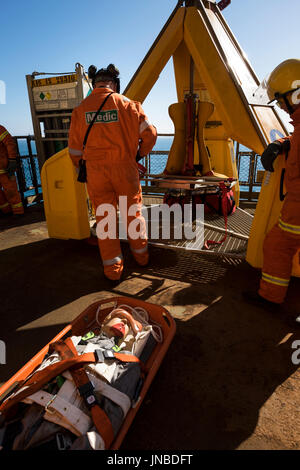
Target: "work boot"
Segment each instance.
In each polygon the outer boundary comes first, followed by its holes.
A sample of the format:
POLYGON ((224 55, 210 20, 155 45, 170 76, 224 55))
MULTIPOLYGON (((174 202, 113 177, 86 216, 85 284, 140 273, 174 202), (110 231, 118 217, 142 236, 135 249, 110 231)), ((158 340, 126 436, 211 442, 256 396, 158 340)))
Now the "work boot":
POLYGON ((268 300, 259 295, 257 292, 249 291, 243 291, 242 295, 245 301, 253 305, 263 308, 268 311, 276 313, 280 313, 282 309, 282 304, 275 303, 268 300))
POLYGON ((0 218, 5 218, 9 217, 13 215, 13 212, 11 211, 7 212, 0 212, 0 218))
POLYGON ((300 329, 300 314, 294 313, 288 310, 288 308, 283 306, 283 304, 274 303, 266 299, 261 296, 256 292, 251 291, 247 291, 242 293, 244 300, 251 304, 262 308, 272 313, 281 314, 281 317, 286 324, 290 327, 294 329, 300 329))

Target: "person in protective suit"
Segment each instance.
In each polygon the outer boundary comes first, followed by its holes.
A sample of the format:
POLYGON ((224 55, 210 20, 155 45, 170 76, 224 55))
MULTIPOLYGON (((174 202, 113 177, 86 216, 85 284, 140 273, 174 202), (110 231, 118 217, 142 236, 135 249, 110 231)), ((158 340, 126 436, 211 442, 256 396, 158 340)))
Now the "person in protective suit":
MULTIPOLYGON (((279 219, 273 228, 266 235, 263 246, 263 261, 262 274, 258 293, 245 292, 244 297, 250 302, 267 307, 272 310, 278 310, 285 299, 292 271, 293 258, 300 248, 300 59, 291 59, 283 62, 276 67, 267 80, 267 92, 271 101, 277 100, 279 106, 291 116, 294 129, 293 135, 276 141, 268 145, 261 157, 261 162, 266 171, 274 172, 273 163, 279 154, 284 154, 287 158, 285 176, 286 194, 279 219)), ((299 316, 296 321, 300 321, 299 316)))
POLYGON ((4 214, 12 213, 18 215, 23 214, 24 210, 20 195, 18 190, 15 173, 17 166, 16 162, 17 152, 17 147, 13 138, 9 133, 4 126, 0 125, 0 211, 4 214))
POLYGON ((111 63, 107 68, 97 70, 95 66, 90 66, 88 72, 89 77, 92 81, 93 87, 92 93, 82 101, 80 105, 73 110, 69 134, 69 153, 75 167, 86 168, 87 190, 96 214, 98 243, 104 268, 104 274, 108 279, 117 283, 121 277, 123 269, 123 259, 119 240, 116 234, 107 234, 106 238, 101 224, 107 216, 105 203, 115 208, 119 205, 122 219, 126 221, 127 230, 131 223, 139 224, 139 237, 132 236, 129 229, 127 234, 132 254, 139 265, 143 266, 147 265, 149 259, 145 221, 141 214, 142 202, 142 195, 137 160, 147 155, 155 144, 157 136, 156 128, 150 124, 139 102, 133 101, 120 94, 119 70, 111 63), (83 145, 89 125, 106 98, 107 100, 98 114, 89 132, 85 147, 83 145), (123 204, 119 204, 122 195, 123 204))

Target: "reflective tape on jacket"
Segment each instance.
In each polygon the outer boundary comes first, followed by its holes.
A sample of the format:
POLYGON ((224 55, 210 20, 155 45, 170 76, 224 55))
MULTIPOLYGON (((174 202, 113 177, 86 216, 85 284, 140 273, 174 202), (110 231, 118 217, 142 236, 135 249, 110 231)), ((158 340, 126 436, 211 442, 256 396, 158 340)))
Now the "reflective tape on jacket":
POLYGON ((114 258, 106 260, 103 260, 103 264, 104 266, 108 266, 121 262, 123 259, 123 257, 120 253, 120 255, 114 258))
POLYGON ((23 208, 23 206, 22 202, 14 204, 10 205, 13 207, 11 208, 20 208, 18 207, 23 208))
POLYGON ((145 120, 140 124, 139 128, 139 132, 140 134, 151 125, 150 124, 147 120, 145 120))
POLYGON ((284 231, 286 231, 293 234, 300 235, 300 227, 299 225, 295 225, 289 224, 283 221, 281 220, 283 219, 279 219, 279 220, 278 224, 280 228, 284 231))
POLYGON ((146 244, 146 246, 140 249, 135 249, 131 248, 131 251, 137 254, 142 254, 147 252, 148 251, 148 247, 146 244))
POLYGON ((75 156, 80 156, 84 153, 80 150, 69 148, 69 154, 75 156))
POLYGON ((0 136, 0 141, 1 141, 9 134, 8 131, 4 131, 0 136))
POLYGON ((287 279, 276 277, 266 273, 262 273, 262 280, 266 281, 266 282, 274 284, 279 286, 286 287, 290 284, 289 283, 290 279, 287 279))
POLYGON ((0 174, 5 174, 8 172, 4 169, 0 169, 0 174))
POLYGON ((10 204, 7 202, 5 203, 1 205, 0 204, 0 209, 2 209, 9 206, 10 204))

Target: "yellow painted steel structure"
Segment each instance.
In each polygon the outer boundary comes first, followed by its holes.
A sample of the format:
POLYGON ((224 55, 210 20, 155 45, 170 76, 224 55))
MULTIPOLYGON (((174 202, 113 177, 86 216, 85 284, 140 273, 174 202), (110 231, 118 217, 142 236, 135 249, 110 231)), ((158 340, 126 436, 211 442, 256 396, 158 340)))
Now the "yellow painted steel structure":
MULTIPOLYGON (((204 142, 209 151, 211 168, 216 172, 237 178, 233 140, 260 154, 266 146, 277 138, 288 135, 288 131, 278 115, 274 106, 268 104, 268 96, 256 96, 255 92, 259 85, 259 81, 234 36, 214 2, 198 0, 191 6, 177 8, 173 13, 126 89, 124 94, 133 99, 143 101, 150 91, 154 83, 146 80, 146 75, 151 71, 152 77, 157 77, 172 54, 179 106, 170 105, 169 113, 175 125, 175 130, 173 159, 169 161, 171 172, 176 171, 181 167, 181 158, 184 146, 183 141, 184 127, 183 118, 175 115, 182 114, 184 98, 190 87, 190 59, 192 58, 196 68, 194 76, 194 91, 203 103, 213 103, 214 110, 204 128, 204 142), (157 61, 157 57, 163 57, 162 61, 157 61)), ((274 173, 265 175, 251 230, 246 260, 254 267, 262 267, 262 244, 266 233, 276 222, 280 213, 279 186, 281 168, 284 162, 279 159, 274 173)), ((293 275, 300 275, 299 252, 294 260, 293 275)), ((237 185, 235 197, 238 201, 239 188, 237 185)))

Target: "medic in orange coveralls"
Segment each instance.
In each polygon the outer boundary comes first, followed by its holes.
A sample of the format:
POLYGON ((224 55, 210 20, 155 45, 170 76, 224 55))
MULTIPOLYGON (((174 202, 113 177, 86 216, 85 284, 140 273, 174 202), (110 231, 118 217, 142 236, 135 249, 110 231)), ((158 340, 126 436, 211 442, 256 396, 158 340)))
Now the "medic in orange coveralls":
POLYGON ((15 141, 6 129, 0 125, 0 213, 2 210, 2 214, 9 214, 11 213, 20 215, 24 213, 24 209, 21 200, 16 181, 15 173, 17 165, 16 166, 17 149, 15 141))
MULTIPOLYGON (((127 196, 127 227, 133 221, 139 221, 139 238, 133 239, 128 235, 131 251, 138 264, 143 266, 147 264, 149 259, 145 221, 141 214, 142 200, 142 194, 136 158, 138 151, 141 157, 146 156, 155 145, 157 134, 155 127, 149 123, 140 103, 131 100, 120 94, 119 71, 111 64, 105 69, 97 70, 95 66, 89 66, 89 76, 92 80, 94 90, 78 107, 73 110, 69 135, 69 154, 75 166, 79 167, 79 162, 82 158, 86 161, 87 183, 87 190, 95 211, 101 204, 110 204, 116 208, 119 201, 119 196, 127 196), (91 128, 85 148, 83 152, 83 141, 90 122, 92 118, 104 100, 112 91, 114 92, 108 99, 91 128), (135 204, 136 208, 134 215, 128 215, 128 208, 135 204)), ((119 238, 113 237, 103 239, 98 238, 98 243, 104 267, 104 276, 113 281, 119 281, 123 270, 123 260, 119 238)), ((104 214, 95 218, 98 224, 103 219, 104 214)))
MULTIPOLYGON (((285 197, 279 220, 266 236, 264 241, 263 250, 264 257, 260 287, 258 294, 244 293, 246 300, 268 307, 278 309, 279 305, 283 303, 286 295, 291 275, 293 258, 300 248, 300 59, 290 59, 277 66, 271 74, 267 82, 267 92, 271 101, 277 100, 280 107, 290 114, 294 128, 293 134, 289 137, 271 143, 262 154, 261 160, 265 170, 273 172, 273 162, 279 154, 288 154, 286 163, 285 184, 287 193, 285 197)), ((299 316, 296 321, 300 321, 299 316)))

